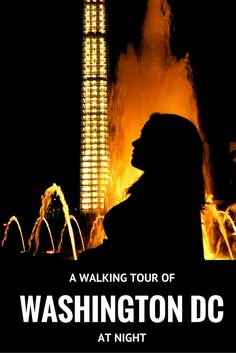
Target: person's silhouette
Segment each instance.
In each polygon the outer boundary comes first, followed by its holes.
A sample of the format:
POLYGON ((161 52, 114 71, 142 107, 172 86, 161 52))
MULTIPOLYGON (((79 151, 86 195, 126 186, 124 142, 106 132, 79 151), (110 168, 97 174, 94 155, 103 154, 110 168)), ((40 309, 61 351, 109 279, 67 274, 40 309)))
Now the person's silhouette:
POLYGON ((145 173, 128 190, 128 199, 113 207, 104 217, 104 229, 108 238, 99 248, 101 253, 108 259, 115 263, 142 263, 145 257, 145 263, 156 264, 160 263, 171 264, 184 264, 200 262, 203 258, 200 212, 204 205, 204 182, 202 168, 203 149, 201 139, 196 128, 188 119, 175 115, 154 113, 143 127, 140 138, 133 142, 133 151, 131 164, 145 173))

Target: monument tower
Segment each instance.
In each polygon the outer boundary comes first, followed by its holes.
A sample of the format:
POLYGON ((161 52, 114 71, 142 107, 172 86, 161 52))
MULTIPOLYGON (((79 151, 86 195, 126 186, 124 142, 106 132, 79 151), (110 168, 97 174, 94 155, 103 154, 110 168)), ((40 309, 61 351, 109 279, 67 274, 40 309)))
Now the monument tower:
POLYGON ((87 214, 101 214, 104 208, 105 194, 108 183, 109 173, 108 132, 108 117, 107 113, 108 95, 108 59, 106 33, 106 15, 105 0, 84 0, 83 7, 83 23, 82 46, 82 100, 81 123, 80 145, 81 149, 80 170, 80 212, 87 214))

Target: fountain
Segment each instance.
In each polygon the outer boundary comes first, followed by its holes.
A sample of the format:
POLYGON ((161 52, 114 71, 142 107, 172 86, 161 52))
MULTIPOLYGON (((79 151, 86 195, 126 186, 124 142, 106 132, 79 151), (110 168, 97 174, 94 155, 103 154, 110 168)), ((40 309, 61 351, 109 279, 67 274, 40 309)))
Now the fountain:
POLYGON ((225 211, 223 211, 218 209, 216 204, 213 199, 213 195, 209 195, 207 201, 205 209, 202 213, 202 222, 203 238, 205 254, 205 259, 229 259, 234 260, 236 256, 236 204, 229 205, 225 211))
POLYGON ((103 243, 103 239, 107 239, 106 235, 103 229, 103 222, 104 216, 100 215, 98 215, 92 225, 89 237, 89 241, 87 246, 88 250, 89 248, 93 248, 98 246, 103 243))
MULTIPOLYGON (((74 221, 78 230, 81 243, 82 250, 80 251, 85 251, 85 246, 81 229, 77 220, 74 215, 70 215, 70 219, 74 221)), ((60 241, 58 247, 58 253, 60 253, 62 249, 62 247, 64 235, 65 230, 68 225, 68 224, 67 220, 66 220, 63 227, 61 232, 60 241)))
MULTIPOLYGON (((42 220, 41 217, 38 217, 34 225, 32 230, 31 235, 28 242, 29 252, 31 251, 32 247, 33 241, 35 238, 36 231, 38 228, 40 221, 42 224, 42 221, 45 222, 49 235, 51 244, 52 246, 52 253, 55 253, 55 247, 53 238, 50 227, 45 217, 42 220)), ((34 255, 37 254, 38 250, 38 248, 34 251, 34 255)))
POLYGON ((9 220, 6 225, 6 227, 4 233, 4 237, 2 241, 1 240, 1 245, 2 249, 4 247, 6 242, 7 242, 10 226, 12 222, 15 222, 18 228, 20 235, 21 242, 22 248, 22 252, 24 253, 26 251, 24 239, 21 227, 19 222, 16 216, 13 215, 9 220))
POLYGON ((66 227, 68 227, 72 255, 74 260, 77 260, 78 253, 84 251, 85 247, 82 233, 78 222, 75 216, 69 214, 69 208, 67 204, 63 193, 60 187, 54 183, 53 185, 46 189, 40 200, 42 200, 39 215, 35 222, 28 241, 28 249, 26 249, 25 243, 20 224, 16 216, 12 216, 6 225, 4 233, 4 237, 1 243, 1 247, 4 248, 8 241, 8 235, 10 226, 12 222, 16 223, 20 234, 22 246, 22 252, 30 254, 33 256, 39 255, 40 235, 42 224, 44 222, 46 226, 49 236, 51 246, 51 250, 45 252, 49 255, 56 254, 62 254, 62 245, 64 234, 66 227), (52 202, 52 196, 58 196, 62 205, 62 209, 65 220, 64 226, 60 233, 60 241, 56 249, 51 229, 49 223, 46 218, 48 210, 52 202), (72 219, 75 223, 79 233, 79 238, 81 245, 80 251, 76 250, 75 238, 71 222, 72 219))
POLYGON ((71 243, 73 255, 74 260, 77 260, 77 254, 75 246, 75 242, 74 235, 69 212, 69 208, 67 204, 63 193, 60 187, 61 186, 58 186, 54 183, 52 186, 47 189, 42 197, 42 202, 39 213, 40 214, 39 221, 36 228, 35 233, 34 239, 35 243, 35 249, 33 254, 36 255, 38 250, 39 244, 39 239, 41 226, 42 222, 46 215, 48 209, 51 204, 52 200, 52 195, 56 194, 59 198, 62 204, 62 209, 64 214, 65 220, 67 224, 71 243))
MULTIPOLYGON (((48 255, 57 254, 63 255, 62 245, 66 228, 68 227, 69 234, 73 259, 77 260, 79 253, 86 250, 86 248, 90 248, 94 247, 94 242, 98 245, 98 239, 96 239, 103 231, 103 216, 98 216, 94 222, 90 232, 90 240, 85 248, 84 240, 81 228, 75 216, 69 214, 69 208, 65 200, 64 194, 59 186, 54 184, 47 189, 42 197, 42 204, 40 208, 40 215, 35 222, 28 241, 28 249, 26 249, 24 238, 20 224, 16 216, 12 216, 7 223, 4 233, 4 237, 0 244, 3 249, 6 245, 8 240, 10 225, 14 222, 16 223, 20 234, 22 249, 21 253, 27 253, 35 256, 39 255, 40 236, 41 226, 44 221, 49 235, 51 250, 46 252, 48 255), (46 218, 47 211, 51 203, 51 198, 54 194, 59 195, 62 206, 65 222, 60 233, 60 240, 57 246, 55 246, 52 232, 49 223, 46 218), (79 240, 80 246, 78 250, 76 247, 76 243, 71 221, 75 222, 79 235, 79 240)), ((202 214, 203 220, 202 228, 205 259, 216 260, 224 260, 229 259, 234 260, 236 257, 236 204, 229 205, 225 211, 218 210, 216 205, 211 195, 207 199, 206 207, 202 214)))

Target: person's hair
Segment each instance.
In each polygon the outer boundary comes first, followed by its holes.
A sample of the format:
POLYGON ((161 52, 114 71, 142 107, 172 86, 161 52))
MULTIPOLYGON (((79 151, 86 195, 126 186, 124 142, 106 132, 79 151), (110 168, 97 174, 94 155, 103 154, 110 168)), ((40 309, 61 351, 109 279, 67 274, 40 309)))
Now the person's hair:
POLYGON ((169 182, 170 187, 177 192, 182 192, 183 197, 195 207, 200 209, 204 207, 205 201, 205 191, 203 171, 203 148, 201 138, 195 125, 190 121, 180 116, 172 114, 167 114, 153 113, 145 125, 143 130, 145 141, 146 161, 144 173, 139 180, 129 187, 127 194, 136 195, 146 184, 155 189, 155 185, 149 185, 147 181, 151 175, 153 181, 156 180, 156 183, 163 181, 166 186, 169 182), (153 174, 156 177, 153 179, 153 174))

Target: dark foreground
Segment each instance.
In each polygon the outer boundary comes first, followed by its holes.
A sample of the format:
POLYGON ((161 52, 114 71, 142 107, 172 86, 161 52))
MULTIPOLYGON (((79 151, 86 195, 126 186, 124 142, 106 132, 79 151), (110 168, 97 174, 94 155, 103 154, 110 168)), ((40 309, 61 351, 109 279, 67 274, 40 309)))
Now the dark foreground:
MULTIPOLYGON (((0 308, 1 334, 0 343, 1 351, 37 352, 90 351, 124 351, 201 352, 231 352, 235 350, 236 290, 235 282, 236 268, 236 261, 208 261, 197 268, 189 268, 188 264, 184 266, 172 265, 145 266, 145 258, 140 258, 140 265, 125 264, 117 264, 112 267, 97 264, 83 265, 78 262, 57 257, 18 257, 12 258, 1 256, 1 279, 0 308), (116 322, 110 322, 109 317, 106 322, 91 322, 101 320, 92 314, 96 308, 95 304, 90 307, 89 322, 77 322, 73 316, 70 320, 69 314, 73 312, 73 303, 68 304, 69 310, 58 307, 58 299, 64 295, 68 295, 73 300, 75 296, 81 296, 82 301, 84 296, 97 296, 100 301, 101 296, 116 296, 116 300, 125 295, 132 299, 138 296, 145 299, 144 320, 140 319, 137 307, 132 322, 120 322, 127 318, 132 307, 131 303, 124 299, 124 306, 119 307, 122 313, 115 312, 116 322), (41 296, 40 310, 36 322, 23 322, 22 310, 19 296, 23 296, 27 299, 29 295, 36 296, 41 296), (172 323, 168 313, 168 296, 176 302, 178 296, 182 296, 183 308, 182 322, 178 322, 175 315, 172 323), (157 295, 163 298, 161 308, 165 312, 159 322, 153 322, 153 317, 149 311, 149 299, 157 295), (202 315, 202 319, 197 322, 191 322, 191 300, 192 296, 201 296, 201 306, 202 312, 198 311, 197 316, 202 315), (92 273, 91 282, 81 282, 80 273, 92 273), (55 313, 51 306, 46 308, 45 300, 50 295, 55 305, 55 313), (142 281, 145 274, 152 274, 153 283, 142 281), (123 274, 123 281, 114 279, 114 275, 123 274), (46 322, 42 322, 43 310, 47 310, 46 322), (219 306, 220 302, 211 299, 222 297, 223 306, 219 306), (69 321, 62 323, 60 314, 64 315, 69 321), (219 320, 222 312, 223 318, 219 320)), ((156 310, 155 318, 160 317, 160 302, 156 301, 151 310, 156 310)))

